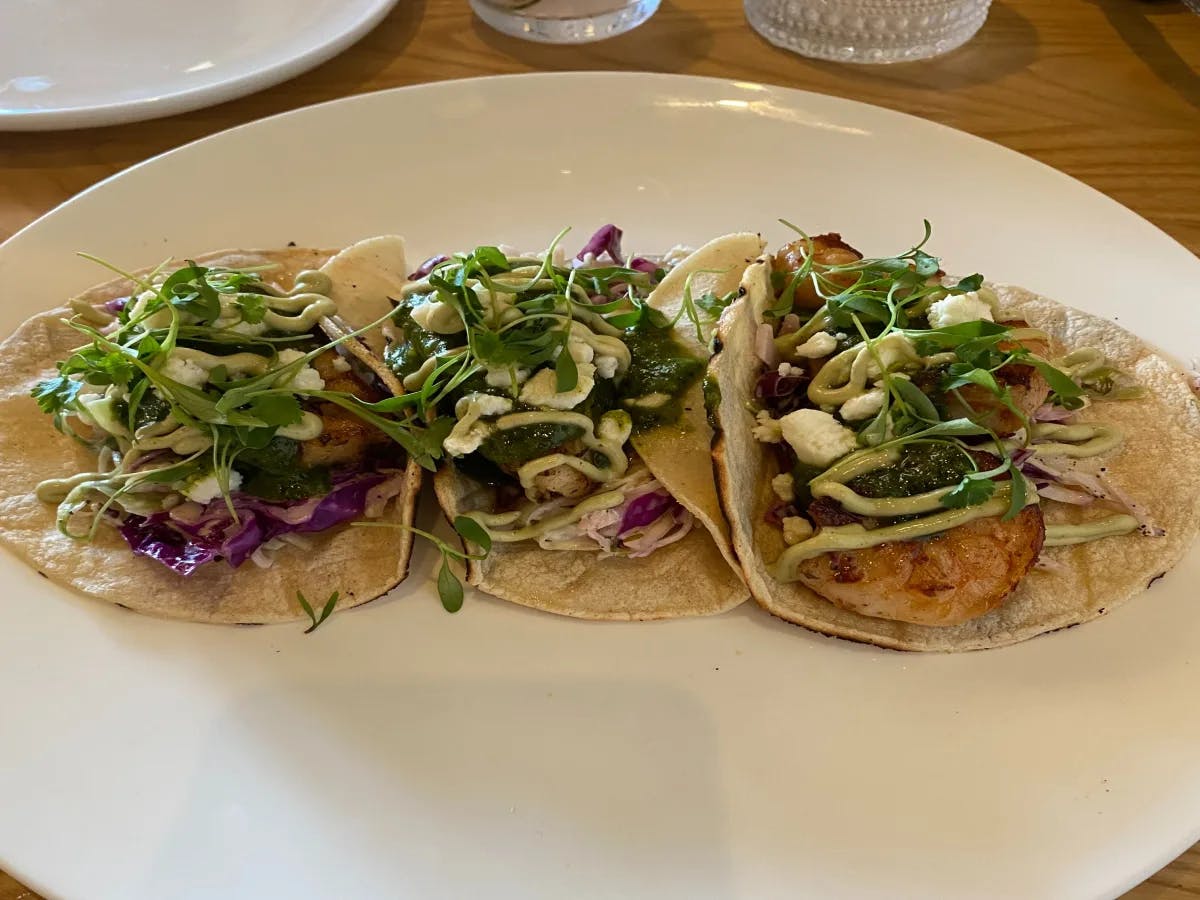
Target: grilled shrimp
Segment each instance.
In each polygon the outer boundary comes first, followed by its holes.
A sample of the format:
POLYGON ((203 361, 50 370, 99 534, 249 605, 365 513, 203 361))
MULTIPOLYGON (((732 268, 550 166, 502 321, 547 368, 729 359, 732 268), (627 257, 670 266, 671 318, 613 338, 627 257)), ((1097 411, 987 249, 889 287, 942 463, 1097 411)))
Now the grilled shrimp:
MULTIPOLYGON (((972 383, 946 395, 947 409, 951 418, 965 417, 990 429, 1000 436, 1011 435, 1024 425, 1020 417, 999 402, 997 397, 985 388, 972 383)), ((1050 386, 1042 374, 1030 364, 1012 363, 997 370, 994 375, 999 385, 1008 389, 1014 406, 1030 418, 1046 402, 1050 392, 1050 386)), ((1042 340, 1028 339, 1018 342, 1003 342, 998 345, 999 350, 1011 350, 1019 344, 1034 354, 1045 358, 1049 351, 1048 343, 1042 340)), ((1004 323, 1015 328, 1026 328, 1029 324, 1019 320, 1004 323)))
POLYGON ((1030 505, 1009 522, 995 516, 971 521, 927 539, 890 542, 861 550, 830 552, 802 562, 799 569, 801 582, 833 604, 864 615, 930 626, 951 626, 983 615, 998 607, 1033 566, 1040 553, 1046 532, 1040 506, 1030 505))
MULTIPOLYGON (((842 240, 840 234, 830 233, 811 237, 811 243, 814 265, 818 271, 825 267, 857 262, 863 255, 842 240)), ((772 266, 775 271, 790 275, 803 265, 808 253, 809 243, 802 239, 786 244, 775 255, 772 266)), ((797 286, 793 307, 814 310, 823 305, 824 301, 816 292, 811 279, 806 279, 797 286)), ((844 287, 854 284, 857 276, 850 273, 834 274, 825 276, 831 281, 844 287)))
MULTIPOLYGON (((324 402, 316 409, 324 424, 321 435, 300 443, 300 464, 305 467, 353 464, 361 460, 370 446, 389 442, 386 435, 354 414, 333 403, 324 402)), ((313 366, 325 382, 325 390, 346 392, 369 402, 377 401, 383 397, 380 392, 362 382, 350 371, 340 371, 336 363, 337 353, 331 350, 321 354, 313 360, 313 366)))

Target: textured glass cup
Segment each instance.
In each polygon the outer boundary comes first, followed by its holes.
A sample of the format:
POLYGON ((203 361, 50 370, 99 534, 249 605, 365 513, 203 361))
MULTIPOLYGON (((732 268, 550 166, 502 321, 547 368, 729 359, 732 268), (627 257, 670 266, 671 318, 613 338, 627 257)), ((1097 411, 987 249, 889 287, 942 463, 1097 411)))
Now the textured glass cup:
POLYGON ((503 33, 530 40, 548 43, 585 43, 612 37, 630 30, 646 21, 658 8, 660 0, 470 0, 471 7, 482 20, 503 33))
POLYGON ((744 0, 746 16, 752 27, 773 44, 810 57, 843 62, 870 63, 893 63, 933 57, 959 47, 977 32, 986 18, 991 0, 744 0))

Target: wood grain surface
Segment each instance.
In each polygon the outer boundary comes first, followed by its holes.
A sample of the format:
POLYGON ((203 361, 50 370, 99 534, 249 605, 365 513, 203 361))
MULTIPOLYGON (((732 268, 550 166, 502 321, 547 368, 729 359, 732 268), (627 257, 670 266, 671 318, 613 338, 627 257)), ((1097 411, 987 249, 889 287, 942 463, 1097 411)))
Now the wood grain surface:
MULTIPOLYGON (((360 43, 315 70, 266 91, 208 109, 156 121, 81 131, 0 135, 0 241, 96 181, 161 152, 224 129, 296 107, 393 86, 497 73, 576 70, 644 70, 728 77, 790 86, 869 102, 932 119, 1009 146, 1080 179, 1141 214, 1195 252, 1200 252, 1200 19, 1175 0, 996 0, 982 32, 962 49, 935 60, 884 67, 858 67, 807 60, 771 46, 749 30, 737 0, 665 0, 654 19, 628 35, 585 47, 549 46, 526 43, 497 34, 471 16, 465 0, 401 0, 389 17, 360 43)), ((1126 895, 1127 900, 1183 900, 1200 897, 1200 844, 1126 895)), ((37 896, 0 872, 0 900, 29 900, 37 896)))

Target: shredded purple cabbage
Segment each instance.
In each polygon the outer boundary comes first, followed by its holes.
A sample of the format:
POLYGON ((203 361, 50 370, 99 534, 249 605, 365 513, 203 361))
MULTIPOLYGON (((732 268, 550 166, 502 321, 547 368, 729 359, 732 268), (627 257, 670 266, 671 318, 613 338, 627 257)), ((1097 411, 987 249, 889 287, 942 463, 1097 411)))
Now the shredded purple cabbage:
POLYGON ((413 272, 408 276, 409 280, 416 280, 427 276, 439 264, 449 259, 448 255, 436 255, 427 259, 413 272))
POLYGON ((598 258, 606 253, 617 265, 623 265, 621 246, 622 230, 614 224, 608 224, 603 226, 595 232, 575 257, 576 260, 582 260, 589 254, 598 258))
POLYGON ((188 576, 204 564, 221 557, 233 568, 239 567, 265 543, 283 534, 319 532, 362 516, 370 490, 387 479, 384 473, 367 473, 347 477, 324 496, 296 502, 274 503, 247 494, 235 493, 230 497, 239 519, 235 522, 222 498, 214 499, 194 518, 173 517, 169 511, 146 517, 129 514, 119 528, 134 553, 156 560, 181 575, 188 576))
POLYGON ((646 526, 654 522, 664 513, 673 506, 677 504, 674 498, 665 489, 647 493, 633 499, 626 507, 616 534, 621 535, 632 529, 646 526))
POLYGON ((130 514, 119 526, 120 532, 135 554, 144 556, 161 563, 182 576, 190 576, 198 568, 216 558, 218 554, 217 549, 194 542, 181 533, 163 523, 167 514, 160 513, 148 518, 130 514))

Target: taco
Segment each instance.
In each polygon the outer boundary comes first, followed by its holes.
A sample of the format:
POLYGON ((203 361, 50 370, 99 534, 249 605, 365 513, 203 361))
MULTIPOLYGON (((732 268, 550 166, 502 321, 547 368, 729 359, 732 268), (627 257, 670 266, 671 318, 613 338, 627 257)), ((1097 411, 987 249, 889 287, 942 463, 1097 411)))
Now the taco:
POLYGON ((401 239, 385 237, 333 252, 304 249, 218 252, 112 280, 24 323, 0 348, 0 540, 51 580, 139 612, 204 622, 267 623, 304 617, 298 593, 321 605, 336 591, 338 610, 364 603, 388 591, 406 576, 412 536, 406 529, 346 527, 357 520, 409 525, 424 464, 433 468, 416 425, 374 408, 389 395, 390 376, 363 363, 375 359, 348 329, 366 327, 388 284, 403 281, 406 267, 401 239), (323 321, 337 340, 331 340, 319 327, 323 321))
POLYGON ((906 650, 966 650, 1001 646, 1093 619, 1135 595, 1181 559, 1199 532, 1200 414, 1183 372, 1115 324, 1012 286, 984 284, 981 275, 950 279, 920 246, 894 257, 869 260, 835 234, 799 238, 745 272, 742 297, 725 311, 718 328, 719 347, 708 373, 719 389, 714 457, 722 499, 750 591, 763 607, 783 618, 823 633, 906 650))
POLYGON ((622 255, 619 229, 607 225, 569 262, 556 248, 529 255, 490 246, 428 261, 401 292, 395 339, 384 356, 432 432, 443 434, 444 463, 434 480, 438 500, 450 520, 472 519, 489 548, 468 560, 468 579, 482 591, 513 602, 561 614, 594 619, 649 619, 718 613, 749 597, 734 560, 716 494, 710 458, 711 431, 705 419, 701 379, 708 353, 699 346, 721 310, 736 295, 741 273, 763 246, 757 235, 729 235, 688 256, 677 250, 662 258, 622 255))

